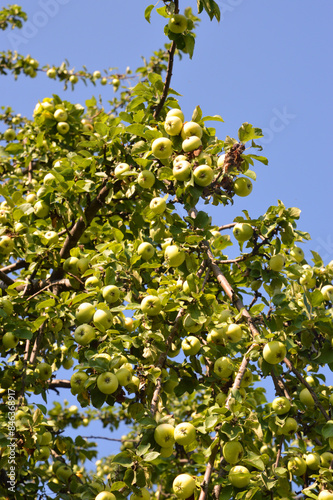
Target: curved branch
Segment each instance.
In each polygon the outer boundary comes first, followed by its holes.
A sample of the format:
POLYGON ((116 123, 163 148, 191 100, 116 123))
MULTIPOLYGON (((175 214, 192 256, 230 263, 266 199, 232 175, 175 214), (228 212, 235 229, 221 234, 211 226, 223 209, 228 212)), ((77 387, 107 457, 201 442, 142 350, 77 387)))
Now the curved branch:
POLYGON ((173 67, 175 50, 176 50, 176 45, 174 41, 173 41, 169 50, 169 58, 167 72, 165 81, 162 95, 160 100, 155 110, 153 115, 155 120, 157 119, 162 109, 167 97, 171 81, 173 67))

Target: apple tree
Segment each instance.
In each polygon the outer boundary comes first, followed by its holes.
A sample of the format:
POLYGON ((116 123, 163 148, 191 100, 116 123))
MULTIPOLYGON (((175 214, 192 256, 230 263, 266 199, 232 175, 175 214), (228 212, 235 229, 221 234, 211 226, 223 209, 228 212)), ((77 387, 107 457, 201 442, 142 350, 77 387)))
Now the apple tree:
MULTIPOLYGON (((246 122, 240 126, 237 137, 218 138, 212 123, 223 120, 219 115, 205 116, 199 105, 185 118, 171 84, 174 58, 192 56, 195 43, 195 27, 206 13, 214 23, 219 20, 219 8, 215 0, 198 0, 198 13, 178 1, 165 0, 162 6, 147 5, 143 13, 149 23, 153 8, 164 18, 167 44, 132 74, 69 69, 68 64, 40 66, 34 57, 10 52, 1 52, 0 76, 55 78, 73 90, 78 80, 95 85, 109 85, 115 95, 106 106, 92 98, 82 105, 56 96, 41 96, 30 119, 5 106, 1 108, 0 303, 0 383, 1 389, 0 480, 1 498, 30 499, 134 500, 143 499, 317 499, 333 499, 333 387, 326 383, 325 374, 333 370, 332 340, 333 262, 325 264, 317 252, 308 263, 299 244, 310 236, 296 228, 301 210, 279 203, 254 220, 245 209, 235 220, 218 227, 206 211, 197 209, 198 203, 223 207, 251 194, 256 167, 268 164, 257 142, 263 131, 246 122), (92 472, 86 462, 96 458, 98 443, 84 436, 94 420, 102 423, 104 440, 111 440, 121 421, 127 425, 128 435, 123 437, 119 453, 100 458, 92 472), (76 397, 77 407, 64 404, 67 392, 76 397), (274 387, 275 397, 267 399, 265 388, 269 382, 274 387), (225 253, 232 244, 233 259, 225 253), (81 430, 74 438, 72 428, 81 430)), ((0 29, 21 28, 27 15, 15 4, 0 11, 0 29)))

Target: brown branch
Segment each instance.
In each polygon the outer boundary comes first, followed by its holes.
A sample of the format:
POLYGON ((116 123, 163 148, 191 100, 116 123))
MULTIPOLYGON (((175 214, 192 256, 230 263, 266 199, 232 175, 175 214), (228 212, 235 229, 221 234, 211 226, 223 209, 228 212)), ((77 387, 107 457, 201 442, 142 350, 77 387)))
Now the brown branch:
POLYGON ((274 470, 278 467, 280 459, 281 459, 282 450, 282 446, 284 441, 284 436, 281 436, 280 441, 278 445, 278 448, 277 453, 276 460, 272 467, 273 471, 274 470))
MULTIPOLYGON (((122 442, 122 439, 112 438, 110 438, 102 436, 81 436, 82 438, 87 439, 101 439, 114 442, 122 442)), ((129 439, 125 441, 128 442, 135 442, 135 440, 131 440, 129 439)))
POLYGON ((70 382, 69 380, 61 379, 54 379, 50 381, 49 386, 50 389, 54 389, 58 387, 63 388, 71 388, 70 382))
POLYGON ((154 112, 154 118, 156 121, 162 109, 167 97, 171 81, 173 66, 175 50, 176 50, 176 43, 173 41, 169 50, 169 58, 166 77, 164 84, 163 92, 160 100, 154 112))
POLYGON ((9 286, 15 283, 14 280, 13 280, 9 277, 5 273, 0 270, 0 278, 5 284, 5 285, 9 286))
POLYGON ((316 404, 323 415, 326 421, 329 421, 330 419, 325 410, 321 404, 316 394, 313 389, 307 382, 304 378, 293 365, 291 361, 287 358, 284 358, 283 362, 285 363, 289 370, 293 372, 300 382, 308 389, 312 396, 316 404))
POLYGON ((238 223, 232 223, 224 225, 218 227, 218 231, 219 231, 232 228, 238 223))
POLYGON ((24 260, 19 260, 19 261, 4 267, 0 269, 0 271, 7 274, 19 269, 24 268, 28 268, 29 266, 29 264, 24 260))
POLYGON ((281 377, 275 375, 274 369, 272 369, 271 374, 272 379, 275 387, 276 393, 280 395, 280 396, 284 396, 291 401, 292 399, 290 396, 285 384, 282 379, 281 377))

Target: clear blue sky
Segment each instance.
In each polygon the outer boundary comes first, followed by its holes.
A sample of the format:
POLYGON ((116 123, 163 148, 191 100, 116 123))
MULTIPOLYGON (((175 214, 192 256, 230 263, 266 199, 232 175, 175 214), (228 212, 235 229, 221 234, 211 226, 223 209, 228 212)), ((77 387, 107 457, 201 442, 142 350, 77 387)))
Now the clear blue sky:
MULTIPOLYGON (((333 258, 331 133, 332 129, 332 66, 331 61, 333 5, 331 0, 312 1, 268 0, 218 0, 223 18, 220 23, 210 22, 206 14, 197 32, 197 42, 193 59, 184 58, 182 62, 176 62, 171 86, 183 95, 179 101, 188 121, 196 105, 200 105, 205 115, 221 114, 226 123, 216 125, 218 136, 223 140, 227 134, 236 137, 239 126, 246 121, 265 130, 263 154, 269 158, 269 166, 256 165, 257 179, 251 197, 236 200, 233 207, 213 207, 208 210, 217 225, 229 223, 246 208, 252 217, 257 217, 280 199, 288 206, 298 206, 302 211, 299 228, 310 233, 313 239, 303 247, 308 257, 311 249, 318 251, 327 263, 333 258)), ((154 12, 151 25, 145 21, 143 13, 149 2, 134 0, 53 0, 54 10, 47 13, 47 1, 24 0, 19 3, 30 16, 29 30, 0 33, 1 50, 14 49, 38 59, 41 65, 48 63, 58 65, 66 58, 78 70, 85 64, 90 71, 112 67, 123 73, 128 65, 134 70, 141 65, 141 56, 147 57, 167 41, 163 31, 165 20, 154 12), (22 37, 18 43, 10 36, 14 33, 22 37)), ((82 103, 93 95, 101 94, 107 108, 107 100, 113 97, 112 87, 86 87, 80 82, 74 92, 63 93, 62 84, 41 75, 35 80, 22 76, 15 82, 13 78, 1 76, 0 106, 10 105, 18 112, 30 117, 37 101, 56 93, 74 102, 82 103)), ((196 14, 196 0, 180 1, 181 10, 190 5, 196 14)), ((102 447, 102 452, 113 453, 114 447, 102 447)))

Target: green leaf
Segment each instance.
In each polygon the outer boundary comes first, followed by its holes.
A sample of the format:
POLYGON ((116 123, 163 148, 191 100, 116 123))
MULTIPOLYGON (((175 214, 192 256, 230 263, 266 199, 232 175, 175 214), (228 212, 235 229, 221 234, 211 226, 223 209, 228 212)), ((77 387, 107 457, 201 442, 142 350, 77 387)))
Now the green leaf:
POLYGON ((330 420, 323 426, 321 432, 324 438, 327 439, 330 437, 333 437, 333 420, 330 420))
POLYGON ((150 452, 148 453, 143 457, 145 461, 149 462, 154 460, 159 457, 160 453, 156 452, 150 452))
POLYGON ((244 173, 244 175, 255 181, 257 177, 255 172, 251 170, 246 170, 244 173))
POLYGON ((150 19, 152 10, 154 9, 154 5, 149 5, 145 10, 145 11, 144 15, 146 20, 150 23, 150 19))
POLYGON ((240 141, 246 143, 244 142, 258 138, 263 137, 263 135, 261 129, 257 128, 255 128, 250 124, 246 122, 239 128, 238 135, 240 141))
POLYGON ((128 452, 124 451, 126 452, 122 452, 113 457, 112 462, 115 463, 122 465, 124 467, 131 467, 131 466, 133 463, 133 459, 131 455, 128 452))
POLYGON ((184 36, 185 45, 185 49, 189 56, 191 60, 194 52, 195 43, 195 39, 194 36, 190 33, 189 33, 184 36))
POLYGON ((249 154, 248 156, 264 164, 264 165, 268 165, 268 159, 262 156, 257 155, 253 154, 249 154))
POLYGON ((52 307, 56 304, 55 299, 51 298, 37 304, 36 309, 37 310, 39 311, 40 310, 46 309, 50 307, 52 307))
POLYGON ((216 115, 210 116, 209 115, 202 118, 202 120, 203 122, 208 121, 213 121, 224 122, 223 118, 219 115, 216 115))
POLYGON ((202 118, 202 111, 199 105, 194 109, 192 116, 192 121, 196 122, 200 122, 202 118))
POLYGON ((94 127, 97 133, 103 136, 107 135, 110 127, 103 123, 98 122, 94 124, 94 127))

